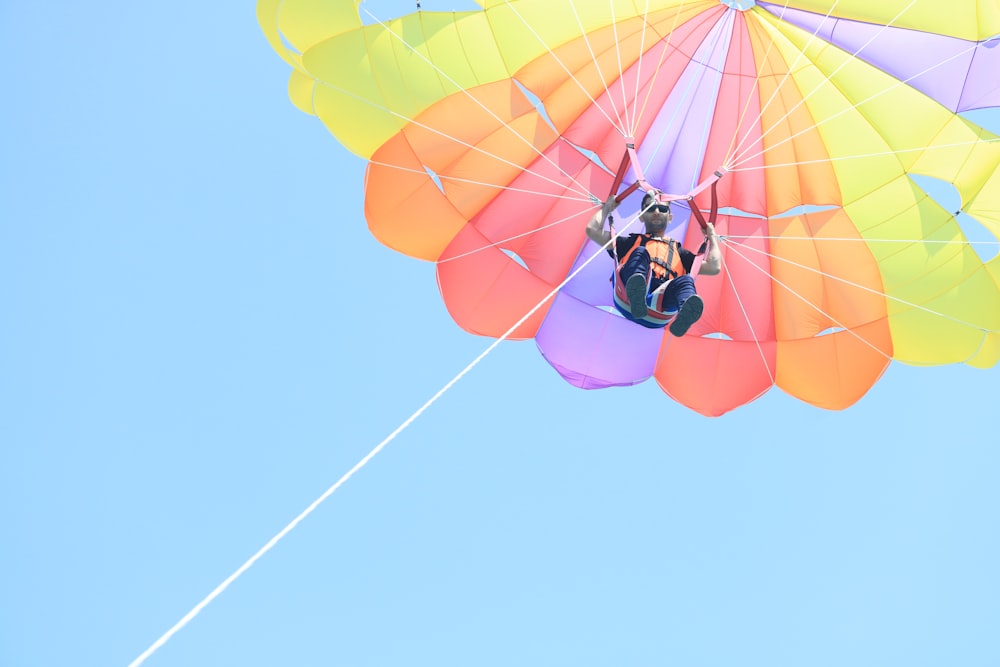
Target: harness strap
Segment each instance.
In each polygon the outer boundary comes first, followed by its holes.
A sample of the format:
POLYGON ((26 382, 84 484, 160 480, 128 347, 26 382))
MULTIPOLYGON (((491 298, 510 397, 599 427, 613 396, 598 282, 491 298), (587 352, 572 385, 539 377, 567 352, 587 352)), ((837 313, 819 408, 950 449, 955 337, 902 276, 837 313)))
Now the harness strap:
MULTIPOLYGON (((717 190, 718 178, 711 183, 711 204, 708 222, 714 226, 717 217, 718 209, 718 203, 717 190)), ((707 223, 701 211, 694 203, 693 196, 689 196, 690 208, 696 219, 703 230, 707 228, 707 223)))
MULTIPOLYGON (((611 246, 612 250, 612 253, 616 267, 619 266, 619 260, 617 250, 617 235, 614 228, 614 220, 613 215, 609 214, 608 219, 609 230, 612 240, 611 246)), ((617 268, 615 272, 617 274, 617 268)))
MULTIPOLYGON (((652 188, 645 179, 632 137, 627 137, 625 153, 617 170, 609 195, 615 195, 616 202, 620 203, 629 195, 641 187, 648 192, 656 194, 656 200, 662 202, 685 199, 690 203, 690 210, 703 230, 707 229, 708 222, 715 224, 718 210, 717 182, 728 172, 722 166, 686 196, 665 194, 652 188), (706 221, 700 209, 694 205, 694 197, 709 187, 711 191, 711 204, 708 221, 706 221), (617 193, 630 166, 636 179, 623 192, 617 193)), ((635 246, 621 259, 617 250, 617 234, 614 227, 614 217, 608 214, 609 231, 613 240, 611 247, 616 269, 612 275, 611 281, 617 285, 618 269, 632 251, 635 246)), ((666 262, 651 256, 653 262, 665 270, 665 274, 671 281, 680 274, 672 269, 676 248, 671 242, 666 262)), ((690 274, 696 278, 700 270, 702 250, 696 254, 690 274)), ((656 290, 662 291, 663 285, 656 290)))

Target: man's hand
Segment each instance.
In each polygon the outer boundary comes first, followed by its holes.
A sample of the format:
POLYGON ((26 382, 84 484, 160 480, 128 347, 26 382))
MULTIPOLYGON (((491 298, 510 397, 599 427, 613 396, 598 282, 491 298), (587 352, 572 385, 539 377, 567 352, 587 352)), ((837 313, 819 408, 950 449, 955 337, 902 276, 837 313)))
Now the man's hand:
POLYGON ((586 228, 586 234, 591 240, 600 245, 605 245, 610 241, 611 237, 610 231, 604 229, 604 220, 617 208, 618 204, 614 195, 611 195, 589 222, 586 228))
POLYGON ((611 195, 604 203, 601 210, 602 218, 602 223, 604 218, 606 218, 618 207, 619 203, 616 199, 615 195, 611 195))
POLYGON ((712 223, 707 223, 702 231, 706 239, 706 256, 698 273, 705 275, 715 275, 721 272, 721 251, 718 242, 718 237, 712 223))

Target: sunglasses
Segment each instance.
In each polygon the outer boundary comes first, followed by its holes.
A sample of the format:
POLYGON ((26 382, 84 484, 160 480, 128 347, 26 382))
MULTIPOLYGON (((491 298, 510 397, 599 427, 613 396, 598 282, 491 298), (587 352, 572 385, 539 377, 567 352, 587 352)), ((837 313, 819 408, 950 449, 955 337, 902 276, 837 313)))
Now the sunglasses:
POLYGON ((670 213, 670 206, 667 204, 655 204, 650 206, 648 210, 651 211, 656 211, 662 213, 670 213))

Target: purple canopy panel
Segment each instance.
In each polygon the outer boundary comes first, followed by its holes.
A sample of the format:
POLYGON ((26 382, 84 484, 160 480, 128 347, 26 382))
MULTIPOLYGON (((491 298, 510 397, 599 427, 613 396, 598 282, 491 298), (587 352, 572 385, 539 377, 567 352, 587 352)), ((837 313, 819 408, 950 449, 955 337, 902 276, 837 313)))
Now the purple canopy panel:
POLYGON ((1000 82, 997 73, 1000 69, 1000 49, 995 49, 997 38, 980 43, 941 35, 832 17, 765 3, 757 3, 769 12, 856 56, 920 91, 956 112, 1000 105, 1000 82))
POLYGON ((1000 106, 1000 47, 1000 36, 981 43, 977 46, 964 88, 958 111, 996 107, 1000 106))
POLYGON ((628 320, 619 314, 589 305, 564 293, 559 293, 534 339, 543 356, 570 384, 587 389, 634 385, 652 376, 663 334, 663 329, 649 329, 628 320))
POLYGON ((593 306, 610 306, 613 302, 611 278, 614 270, 614 262, 611 256, 605 251, 601 250, 599 245, 583 237, 581 250, 576 259, 571 269, 571 274, 580 271, 563 287, 562 292, 571 296, 580 301, 593 306), (598 255, 584 267, 580 268, 589 258, 598 255))
POLYGON ((535 337, 538 346, 544 358, 572 385, 590 389, 637 384, 651 377, 658 353, 663 330, 650 330, 627 320, 616 311, 613 305, 613 285, 610 279, 614 270, 613 258, 594 243, 585 238, 571 272, 579 271, 556 297, 535 337))

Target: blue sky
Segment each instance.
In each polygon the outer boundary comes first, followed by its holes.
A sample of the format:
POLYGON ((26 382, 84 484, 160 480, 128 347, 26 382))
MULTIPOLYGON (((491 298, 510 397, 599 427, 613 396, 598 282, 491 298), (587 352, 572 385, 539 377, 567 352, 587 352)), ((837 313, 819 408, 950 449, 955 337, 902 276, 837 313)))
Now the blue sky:
MULTIPOLYGON (((111 2, 94 5, 67 2, 0 5, 0 34, 6 47, 0 185, 0 386, 0 664, 13 667, 127 665, 490 344, 461 331, 448 318, 438 296, 432 266, 395 254, 369 237, 361 213, 363 164, 286 99, 287 66, 267 47, 248 1, 169 5, 111 2), (366 311, 351 286, 374 262, 399 313, 388 326, 366 311)), ((588 393, 566 385, 527 342, 503 344, 149 660, 149 666, 287 665, 416 666, 760 665, 769 667, 995 665, 1000 661, 1000 519, 1000 455, 994 434, 998 370, 893 366, 862 402, 846 412, 823 412, 773 391, 751 405, 711 421, 672 403, 653 385, 588 393), (663 438, 641 426, 652 419, 665 425, 663 438)))

